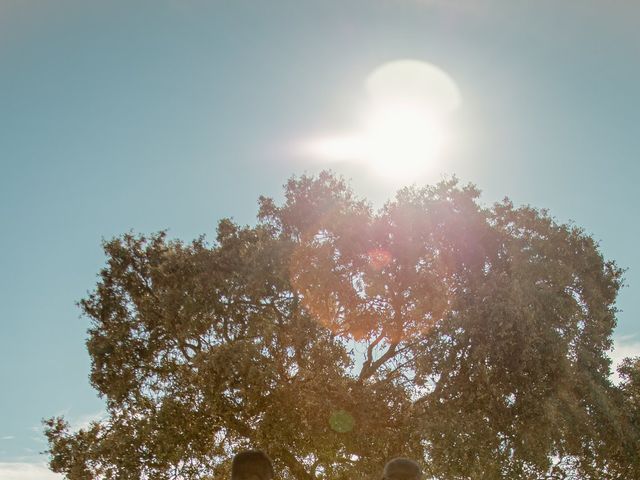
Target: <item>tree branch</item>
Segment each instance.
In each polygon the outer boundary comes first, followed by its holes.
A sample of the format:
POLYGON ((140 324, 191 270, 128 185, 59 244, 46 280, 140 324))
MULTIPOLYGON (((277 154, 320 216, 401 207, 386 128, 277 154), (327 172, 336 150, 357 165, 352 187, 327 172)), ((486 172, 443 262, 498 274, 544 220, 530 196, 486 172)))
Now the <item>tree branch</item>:
POLYGON ((373 361, 373 351, 375 347, 379 344, 384 337, 383 332, 367 347, 367 356, 365 361, 363 364, 361 371, 359 375, 359 379, 362 380, 363 378, 364 372, 369 370, 373 361))
POLYGON ((369 355, 372 355, 373 349, 376 345, 370 345, 368 351, 368 359, 364 363, 361 371, 358 378, 359 381, 363 381, 371 377, 385 362, 394 357, 397 352, 396 349, 398 345, 398 342, 394 342, 389 345, 387 350, 375 361, 371 361, 372 359, 369 355))

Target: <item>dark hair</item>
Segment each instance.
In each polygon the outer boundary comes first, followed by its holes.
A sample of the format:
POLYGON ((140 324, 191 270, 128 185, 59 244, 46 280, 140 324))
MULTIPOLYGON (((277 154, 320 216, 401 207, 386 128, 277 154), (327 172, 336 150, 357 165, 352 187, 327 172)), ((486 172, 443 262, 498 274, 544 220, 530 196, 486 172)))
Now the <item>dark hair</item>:
POLYGON ((383 473, 383 480, 419 480, 422 476, 422 472, 420 466, 413 460, 406 458, 399 457, 391 460, 385 465, 383 473))
POLYGON ((274 472, 271 460, 262 450, 248 450, 237 454, 233 459, 232 463, 231 476, 231 480, 249 480, 253 479, 264 480, 270 480, 274 478, 274 472))

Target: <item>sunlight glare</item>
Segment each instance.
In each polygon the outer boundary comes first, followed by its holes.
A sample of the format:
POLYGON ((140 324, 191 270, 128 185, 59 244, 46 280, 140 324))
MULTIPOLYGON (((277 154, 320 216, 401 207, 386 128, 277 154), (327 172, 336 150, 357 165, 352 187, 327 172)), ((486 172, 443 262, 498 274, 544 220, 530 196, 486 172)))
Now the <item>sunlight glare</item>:
POLYGON ((324 160, 361 162, 381 176, 397 179, 412 179, 430 169, 440 160, 449 141, 448 125, 450 115, 461 104, 461 96, 455 83, 447 74, 437 67, 428 63, 414 60, 398 60, 383 65, 373 71, 367 78, 365 85, 369 97, 368 105, 356 130, 350 133, 320 137, 304 143, 303 148, 305 153, 324 160))
POLYGON ((386 104, 410 101, 415 105, 420 105, 438 114, 445 114, 453 111, 458 108, 462 100, 458 87, 450 76, 438 67, 427 62, 412 60, 397 60, 382 65, 376 69, 367 77, 365 87, 371 99, 376 103, 382 103, 386 104))
POLYGON ((387 105, 383 104, 376 108, 369 116, 365 130, 367 139, 365 152, 366 160, 377 173, 396 178, 405 178, 420 172, 437 158, 445 144, 446 138, 442 125, 435 116, 425 109, 411 103, 399 104, 392 103, 387 105))

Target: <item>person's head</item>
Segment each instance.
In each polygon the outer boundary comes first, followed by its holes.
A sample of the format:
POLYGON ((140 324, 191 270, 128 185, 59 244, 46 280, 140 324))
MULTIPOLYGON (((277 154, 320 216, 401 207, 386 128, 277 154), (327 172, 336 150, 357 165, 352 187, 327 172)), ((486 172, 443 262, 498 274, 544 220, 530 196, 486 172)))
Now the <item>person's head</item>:
POLYGON ((274 472, 271 460, 265 453, 259 450, 248 450, 237 454, 233 459, 231 473, 231 480, 270 480, 274 478, 274 472))
POLYGON ((385 465, 383 473, 383 480, 421 480, 422 476, 421 469, 417 463, 411 459, 398 457, 391 460, 385 465))

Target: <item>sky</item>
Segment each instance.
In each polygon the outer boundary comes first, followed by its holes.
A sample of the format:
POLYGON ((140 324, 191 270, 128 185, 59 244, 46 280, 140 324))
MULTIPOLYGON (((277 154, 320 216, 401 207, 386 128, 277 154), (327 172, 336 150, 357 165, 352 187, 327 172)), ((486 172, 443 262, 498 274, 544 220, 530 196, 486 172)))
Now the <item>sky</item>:
POLYGON ((615 357, 640 353, 640 254, 636 246, 638 236, 640 121, 640 2, 601 1, 395 0, 250 1, 158 0, 148 1, 0 0, 0 413, 0 480, 59 478, 46 473, 41 418, 64 414, 76 427, 100 416, 104 404, 88 384, 89 358, 84 345, 88 323, 75 305, 95 284, 104 259, 100 241, 131 231, 148 233, 167 228, 171 237, 189 240, 201 234, 213 236, 218 218, 231 217, 241 224, 254 223, 259 194, 280 198, 287 177, 329 168, 350 179, 355 192, 380 206, 404 183, 429 184, 451 175, 479 186, 486 206, 507 196, 517 203, 548 209, 559 222, 573 221, 599 241, 602 254, 626 269, 626 286, 620 294, 615 357), (366 99, 365 81, 378 66, 400 59, 413 59, 437 66, 455 81, 462 99, 450 122, 451 148, 430 168, 410 178, 396 179, 377 174, 361 162, 329 161, 303 154, 294 146, 323 132, 348 131, 366 99))

